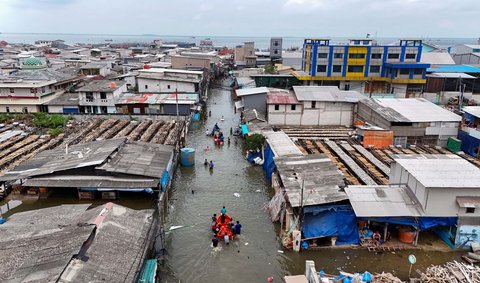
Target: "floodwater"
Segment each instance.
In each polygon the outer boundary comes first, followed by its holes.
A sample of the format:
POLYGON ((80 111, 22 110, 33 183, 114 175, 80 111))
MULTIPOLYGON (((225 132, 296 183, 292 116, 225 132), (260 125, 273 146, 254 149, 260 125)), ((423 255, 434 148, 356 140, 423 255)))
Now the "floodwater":
POLYGON ((192 167, 180 167, 172 183, 172 191, 166 230, 171 226, 185 226, 182 228, 169 232, 166 239, 167 260, 163 270, 163 282, 266 282, 267 277, 273 277, 275 282, 283 282, 283 276, 288 275, 305 274, 305 260, 315 260, 317 270, 324 269, 327 273, 336 274, 341 270, 348 272, 390 272, 404 279, 408 277, 409 266, 407 258, 409 254, 415 254, 418 260, 413 269, 423 270, 431 264, 440 264, 453 259, 458 259, 458 255, 452 252, 441 252, 403 251, 376 253, 357 249, 332 249, 310 250, 297 253, 289 251, 281 252, 282 248, 278 235, 280 227, 273 225, 264 209, 264 205, 270 198, 273 192, 261 168, 250 164, 245 160, 240 141, 235 145, 233 136, 230 147, 226 144, 222 147, 215 146, 211 137, 206 136, 205 132, 211 129, 216 122, 227 137, 231 128, 239 124, 239 114, 234 114, 230 91, 225 88, 212 89, 208 102, 208 108, 212 113, 205 125, 199 122, 191 123, 186 145, 196 149, 196 164, 192 167), (225 247, 221 241, 217 249, 212 249, 211 217, 213 213, 219 214, 222 206, 226 207, 228 213, 242 224, 242 235, 225 247), (205 158, 214 162, 215 167, 212 173, 202 164, 205 158), (235 197, 236 192, 241 197, 235 197), (209 151, 204 150, 208 145, 209 151), (225 120, 221 121, 223 115, 225 120))

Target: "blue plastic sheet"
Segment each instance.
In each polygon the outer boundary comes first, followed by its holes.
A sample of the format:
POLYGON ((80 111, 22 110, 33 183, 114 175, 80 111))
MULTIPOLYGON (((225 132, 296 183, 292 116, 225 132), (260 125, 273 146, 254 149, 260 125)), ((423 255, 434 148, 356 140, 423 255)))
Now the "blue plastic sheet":
POLYGON ((408 226, 419 227, 419 226, 416 220, 412 217, 374 217, 370 218, 358 218, 364 220, 369 220, 374 222, 385 223, 408 226))
POLYGON ((266 149, 264 151, 264 158, 263 169, 265 170, 266 174, 268 180, 271 181, 272 175, 276 168, 276 166, 274 162, 274 154, 270 147, 270 145, 267 145, 266 149))
POLYGON ((356 217, 350 205, 328 205, 326 206, 307 206, 304 210, 305 214, 302 229, 305 238, 328 237, 337 236, 337 244, 341 245, 346 244, 358 244, 359 240, 359 236, 357 226, 356 217))
POLYGON ((248 128, 246 124, 242 124, 241 127, 242 131, 242 135, 247 135, 249 133, 248 128))
POLYGON ((480 139, 478 139, 472 136, 465 132, 460 130, 458 133, 458 137, 461 141, 461 149, 466 153, 473 156, 477 156, 480 145, 480 139))
POLYGON ((419 220, 419 225, 421 230, 426 230, 440 226, 452 226, 457 224, 457 217, 421 217, 419 220))
POLYGON ((164 172, 161 179, 161 187, 163 192, 167 191, 166 190, 166 188, 168 184, 170 177, 167 170, 164 170, 164 172))

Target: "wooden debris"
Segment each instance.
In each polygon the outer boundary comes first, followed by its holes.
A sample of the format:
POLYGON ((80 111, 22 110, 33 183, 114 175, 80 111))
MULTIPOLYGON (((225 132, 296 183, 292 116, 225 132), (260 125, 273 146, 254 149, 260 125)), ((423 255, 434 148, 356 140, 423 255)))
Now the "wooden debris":
POLYGON ((130 141, 134 141, 138 140, 145 130, 149 127, 152 122, 151 120, 144 120, 128 135, 128 140, 130 141))
POLYGON ((160 121, 156 121, 149 126, 140 138, 140 141, 145 142, 149 142, 153 137, 158 130, 162 125, 165 122, 160 121))

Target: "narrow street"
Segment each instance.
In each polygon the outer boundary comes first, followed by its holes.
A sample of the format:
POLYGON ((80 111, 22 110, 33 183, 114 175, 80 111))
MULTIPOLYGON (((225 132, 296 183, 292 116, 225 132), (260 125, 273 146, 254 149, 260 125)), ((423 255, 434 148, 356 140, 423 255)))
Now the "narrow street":
POLYGON ((172 231, 167 237, 167 263, 169 271, 168 282, 247 282, 264 282, 269 275, 279 279, 282 271, 278 263, 284 257, 277 251, 280 247, 274 231, 274 226, 263 209, 264 203, 268 201, 268 195, 271 191, 268 183, 264 177, 261 167, 250 165, 244 158, 240 140, 235 144, 235 137, 231 137, 231 145, 215 146, 212 138, 205 134, 207 129, 211 130, 216 122, 227 137, 230 133, 230 128, 239 124, 239 114, 234 114, 230 91, 223 89, 213 89, 209 98, 207 109, 212 112, 212 116, 208 118, 205 126, 198 122, 191 123, 186 145, 196 149, 195 159, 196 163, 194 167, 179 167, 172 185, 172 192, 167 227, 181 225, 187 227, 172 231), (220 242, 221 249, 215 250, 211 247, 211 218, 214 212, 219 214, 222 206, 226 207, 228 213, 242 224, 242 235, 233 241, 226 247, 220 242), (203 164, 205 158, 214 162, 215 166, 212 175, 203 164), (236 197, 233 193, 238 193, 241 197, 236 197), (204 151, 208 145, 211 150, 204 151), (225 120, 221 121, 223 115, 225 120))
POLYGON ((166 268, 163 272, 163 282, 266 282, 267 277, 273 276, 273 282, 283 282, 283 275, 300 274, 305 273, 305 260, 314 260, 318 270, 324 269, 327 273, 338 274, 339 270, 350 272, 390 272, 405 280, 408 276, 408 254, 415 254, 417 258, 416 268, 423 269, 432 264, 441 264, 449 260, 459 259, 459 253, 437 251, 434 247, 429 251, 416 250, 410 251, 380 252, 376 253, 361 249, 329 248, 318 250, 309 250, 298 253, 286 250, 284 252, 277 235, 280 228, 272 223, 263 207, 273 193, 261 167, 251 165, 245 160, 241 141, 235 144, 233 136, 230 147, 226 144, 222 147, 215 146, 211 137, 206 136, 205 132, 212 129, 216 122, 227 137, 231 128, 239 124, 239 114, 233 114, 233 103, 228 88, 212 89, 208 102, 208 110, 212 111, 212 116, 208 118, 206 126, 199 122, 191 123, 186 145, 196 149, 195 159, 197 163, 192 167, 179 167, 172 184, 172 190, 166 232, 170 226, 186 226, 168 233, 166 240, 167 257, 166 268), (219 249, 213 249, 211 245, 212 234, 210 227, 213 213, 219 214, 222 206, 226 207, 228 213, 242 224, 242 235, 225 247, 223 242, 219 242, 219 249), (215 166, 212 175, 203 164, 205 158, 214 162, 215 166), (238 193, 241 197, 236 197, 233 193, 238 193), (221 121, 223 115, 226 121, 221 121), (209 150, 205 152, 207 145, 209 150))

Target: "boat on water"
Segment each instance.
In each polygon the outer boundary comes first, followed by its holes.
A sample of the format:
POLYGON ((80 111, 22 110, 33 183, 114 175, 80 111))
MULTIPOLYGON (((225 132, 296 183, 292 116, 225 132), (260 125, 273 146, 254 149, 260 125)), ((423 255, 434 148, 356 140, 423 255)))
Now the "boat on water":
POLYGON ((234 239, 234 235, 230 226, 229 228, 229 223, 232 222, 232 217, 228 214, 224 214, 226 215, 221 215, 217 216, 216 223, 216 235, 219 240, 224 240, 226 234, 229 238, 229 240, 233 240, 234 239))
POLYGON ((112 39, 105 39, 106 42, 112 42, 114 40, 112 39))

